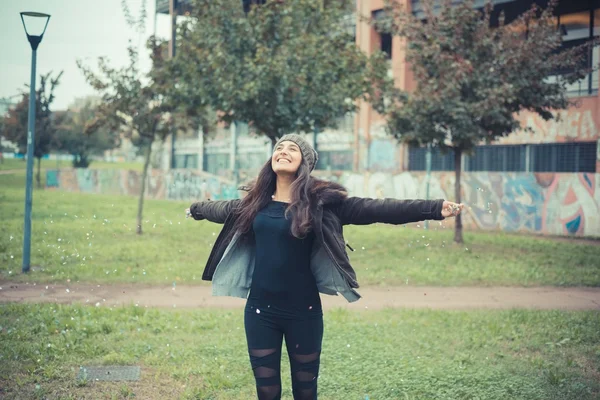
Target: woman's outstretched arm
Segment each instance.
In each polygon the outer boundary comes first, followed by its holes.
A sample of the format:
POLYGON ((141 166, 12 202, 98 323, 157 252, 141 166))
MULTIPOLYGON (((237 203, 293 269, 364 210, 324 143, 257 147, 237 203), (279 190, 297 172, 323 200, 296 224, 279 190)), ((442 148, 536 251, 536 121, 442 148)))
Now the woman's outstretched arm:
POLYGON ((238 206, 241 201, 240 199, 236 199, 232 200, 204 201, 193 203, 188 210, 186 208, 186 215, 191 216, 196 220, 203 220, 205 219, 217 223, 224 223, 230 213, 238 206))
POLYGON ((402 224, 427 220, 442 220, 447 217, 458 215, 462 209, 462 204, 458 204, 440 199, 441 200, 401 200, 388 198, 384 199, 378 199, 355 197, 349 197, 337 206, 335 210, 343 225, 351 224, 362 225, 377 223, 402 224))

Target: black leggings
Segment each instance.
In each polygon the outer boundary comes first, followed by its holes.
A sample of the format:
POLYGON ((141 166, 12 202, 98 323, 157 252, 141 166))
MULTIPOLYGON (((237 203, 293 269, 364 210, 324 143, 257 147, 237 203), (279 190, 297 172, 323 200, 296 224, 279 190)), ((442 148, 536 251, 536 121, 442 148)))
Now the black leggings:
POLYGON ((281 381, 280 370, 282 343, 284 335, 291 368, 291 375, 293 395, 295 400, 312 400, 317 399, 317 386, 323 330, 323 321, 321 312, 309 316, 290 318, 289 315, 281 314, 271 309, 265 309, 247 305, 245 311, 245 328, 251 365, 254 372, 259 400, 275 400, 281 398, 281 381))

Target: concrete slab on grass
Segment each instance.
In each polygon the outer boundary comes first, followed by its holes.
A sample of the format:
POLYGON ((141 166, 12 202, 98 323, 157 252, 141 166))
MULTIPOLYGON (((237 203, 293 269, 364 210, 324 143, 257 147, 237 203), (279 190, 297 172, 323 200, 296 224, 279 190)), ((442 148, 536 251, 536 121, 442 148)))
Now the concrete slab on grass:
POLYGON ((77 378, 78 381, 136 381, 140 379, 140 366, 86 366, 81 367, 77 378))

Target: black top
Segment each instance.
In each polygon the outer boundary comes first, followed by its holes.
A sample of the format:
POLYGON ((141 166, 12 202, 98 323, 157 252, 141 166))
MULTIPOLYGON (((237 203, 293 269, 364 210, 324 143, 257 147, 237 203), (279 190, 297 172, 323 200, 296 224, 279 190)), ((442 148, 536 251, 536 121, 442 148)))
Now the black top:
POLYGON ((266 311, 298 312, 312 314, 321 312, 321 306, 319 294, 314 277, 310 268, 310 261, 312 246, 315 237, 314 232, 310 231, 304 239, 298 239, 291 234, 291 215, 286 219, 284 214, 288 203, 271 201, 266 207, 259 211, 253 222, 253 229, 256 242, 256 258, 249 298, 249 303, 256 307, 261 307, 266 311))

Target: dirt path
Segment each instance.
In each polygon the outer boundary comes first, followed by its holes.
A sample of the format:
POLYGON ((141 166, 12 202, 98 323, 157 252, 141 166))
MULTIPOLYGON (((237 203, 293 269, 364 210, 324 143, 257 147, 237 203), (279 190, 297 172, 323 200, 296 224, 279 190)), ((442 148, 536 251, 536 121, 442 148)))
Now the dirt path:
POLYGON ((11 174, 21 171, 24 171, 21 169, 14 169, 10 170, 0 170, 0 175, 4 175, 11 174))
MULTIPOLYGON (((514 308, 574 310, 583 309, 600 310, 600 288, 560 288, 548 287, 528 288, 506 287, 421 287, 403 286, 401 287, 366 287, 358 290, 363 297, 357 302, 348 304, 342 296, 322 296, 324 309, 339 307, 351 309, 381 309, 387 307, 445 309, 507 309, 514 308)), ((42 302, 49 302, 65 304, 78 303, 107 306, 136 304, 147 307, 189 308, 208 307, 236 308, 243 307, 245 300, 240 298, 224 297, 212 297, 210 285, 188 286, 153 286, 130 284, 103 284, 99 285, 85 284, 64 285, 60 284, 27 284, 8 282, 0 282, 0 303, 17 302, 37 303, 42 302)))

